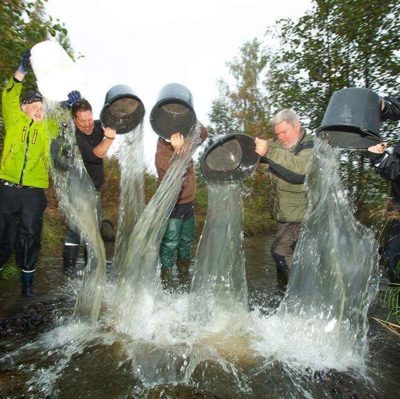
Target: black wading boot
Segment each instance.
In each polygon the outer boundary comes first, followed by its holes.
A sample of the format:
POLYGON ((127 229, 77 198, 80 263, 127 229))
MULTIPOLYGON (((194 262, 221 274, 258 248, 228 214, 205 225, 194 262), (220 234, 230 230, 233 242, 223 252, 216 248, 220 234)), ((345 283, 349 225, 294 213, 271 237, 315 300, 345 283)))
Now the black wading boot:
POLYGON ((33 288, 34 272, 25 272, 23 271, 21 275, 22 289, 22 293, 25 297, 32 298, 36 297, 36 294, 33 288))
POLYGON ((180 284, 183 290, 187 290, 190 284, 190 281, 189 268, 191 264, 191 260, 187 259, 180 259, 178 258, 176 262, 178 270, 178 276, 180 284))
POLYGON ((73 271, 76 265, 77 260, 79 251, 79 247, 78 243, 73 245, 64 245, 63 258, 64 271, 66 272, 73 271))

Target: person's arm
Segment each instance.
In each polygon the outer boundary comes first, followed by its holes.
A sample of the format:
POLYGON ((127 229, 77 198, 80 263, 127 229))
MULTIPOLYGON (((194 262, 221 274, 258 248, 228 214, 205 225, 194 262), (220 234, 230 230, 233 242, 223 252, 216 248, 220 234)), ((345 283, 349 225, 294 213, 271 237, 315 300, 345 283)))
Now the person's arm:
POLYGON ((400 100, 392 97, 384 97, 382 100, 383 107, 382 112, 382 120, 391 120, 396 121, 400 120, 400 100))
POLYGON ((178 132, 171 135, 170 144, 166 143, 165 141, 160 138, 158 139, 156 152, 155 157, 155 164, 159 183, 163 179, 170 165, 170 161, 174 155, 179 153, 183 146, 184 142, 184 137, 178 132))
POLYGON ((268 151, 268 163, 271 170, 281 178, 293 184, 303 184, 311 166, 312 152, 312 148, 305 148, 298 153, 297 155, 291 151, 275 148, 268 151))
POLYGON ((303 184, 306 176, 309 171, 311 165, 312 151, 311 146, 306 146, 296 153, 283 149, 270 146, 266 140, 255 138, 256 152, 261 157, 259 162, 268 164, 271 171, 283 179, 294 184, 303 184))
POLYGON ((98 144, 92 151, 95 156, 99 158, 104 158, 112 145, 114 140, 116 136, 116 130, 108 127, 104 129, 104 138, 101 143, 98 144))
POLYGON ((3 92, 2 99, 2 112, 3 116, 4 124, 7 128, 8 125, 13 123, 14 118, 19 118, 19 114, 22 113, 20 106, 20 97, 22 90, 22 82, 26 74, 29 70, 30 62, 30 51, 28 50, 23 54, 20 65, 14 74, 7 84, 3 92))
POLYGON ((368 148, 369 153, 368 155, 370 160, 372 164, 375 168, 378 174, 391 180, 394 180, 400 178, 400 143, 396 144, 393 149, 392 153, 385 151, 386 147, 386 143, 382 143, 368 148))

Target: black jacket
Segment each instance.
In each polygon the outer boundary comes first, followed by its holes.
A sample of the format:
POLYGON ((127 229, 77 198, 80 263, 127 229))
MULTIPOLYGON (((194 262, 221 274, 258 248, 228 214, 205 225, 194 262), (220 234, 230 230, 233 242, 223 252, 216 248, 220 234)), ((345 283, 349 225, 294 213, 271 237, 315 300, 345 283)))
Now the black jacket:
POLYGON ((76 127, 76 138, 78 146, 80 150, 85 167, 94 184, 95 188, 98 190, 100 189, 105 180, 104 176, 103 159, 96 156, 93 152, 93 148, 100 144, 104 138, 104 132, 100 121, 96 119, 94 128, 92 133, 88 135, 82 132, 76 127))
MULTIPOLYGON (((394 147, 392 153, 386 151, 382 154, 369 153, 368 155, 378 174, 392 181, 393 200, 400 205, 400 141, 394 147)), ((400 120, 400 101, 390 97, 384 97, 385 106, 382 112, 382 120, 390 119, 395 121, 400 120)))

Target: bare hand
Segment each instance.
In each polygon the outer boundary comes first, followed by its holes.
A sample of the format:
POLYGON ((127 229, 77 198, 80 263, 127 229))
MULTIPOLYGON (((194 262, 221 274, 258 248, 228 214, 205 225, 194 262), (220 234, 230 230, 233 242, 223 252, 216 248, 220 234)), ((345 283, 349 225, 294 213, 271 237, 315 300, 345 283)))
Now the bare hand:
POLYGON ((171 145, 174 150, 175 153, 179 153, 181 150, 184 144, 184 137, 181 133, 177 132, 172 134, 170 139, 171 141, 171 145))
POLYGON ((106 127, 104 130, 104 135, 107 139, 108 138, 112 140, 115 139, 116 135, 116 130, 109 127, 106 127))
POLYGON ((378 154, 382 154, 385 150, 387 147, 387 143, 380 143, 374 146, 370 146, 367 151, 378 154))
POLYGON ((255 151, 258 155, 263 156, 267 153, 268 149, 268 144, 266 140, 260 139, 256 137, 255 140, 256 147, 255 151))

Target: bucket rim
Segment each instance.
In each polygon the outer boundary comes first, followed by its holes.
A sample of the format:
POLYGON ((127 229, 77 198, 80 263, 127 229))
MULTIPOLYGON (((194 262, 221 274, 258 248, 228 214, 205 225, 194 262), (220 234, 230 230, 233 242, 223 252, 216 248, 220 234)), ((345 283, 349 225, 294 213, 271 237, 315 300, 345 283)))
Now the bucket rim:
POLYGON ((207 172, 206 161, 207 156, 214 150, 218 147, 230 141, 238 138, 246 141, 253 144, 255 142, 255 138, 251 136, 247 135, 243 133, 232 133, 230 134, 221 134, 209 138, 213 141, 209 145, 204 151, 201 161, 200 169, 203 176, 207 181, 221 182, 238 181, 242 180, 250 176, 254 172, 258 165, 260 161, 260 156, 254 152, 254 158, 251 163, 249 167, 246 169, 247 173, 243 173, 239 178, 239 174, 235 179, 234 175, 238 171, 232 170, 230 175, 223 176, 222 172, 217 179, 218 173, 217 173, 212 176, 207 172))

